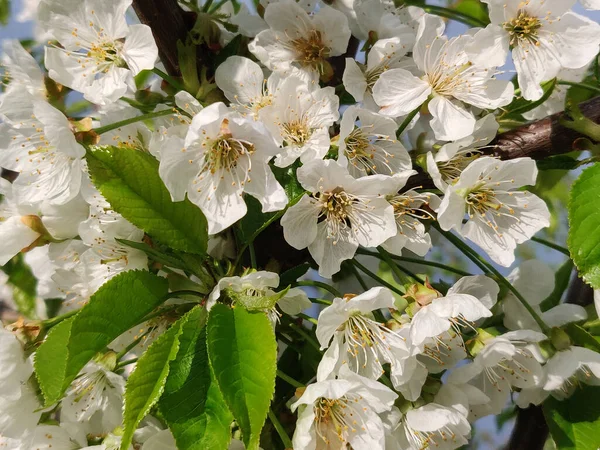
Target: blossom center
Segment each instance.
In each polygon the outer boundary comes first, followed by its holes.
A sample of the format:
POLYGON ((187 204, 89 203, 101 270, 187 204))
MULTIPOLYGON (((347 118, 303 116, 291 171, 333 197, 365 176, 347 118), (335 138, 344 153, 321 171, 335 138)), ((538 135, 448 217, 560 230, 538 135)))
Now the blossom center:
POLYGON ((301 66, 319 70, 321 71, 324 61, 329 57, 330 49, 323 41, 321 31, 312 29, 307 36, 300 37, 292 40, 291 44, 298 56, 298 61, 301 66))
MULTIPOLYGON (((366 429, 360 415, 356 410, 354 405, 360 401, 361 397, 356 395, 350 395, 335 399, 330 399, 322 397, 317 400, 314 407, 315 413, 315 427, 316 433, 326 445, 335 444, 332 440, 336 440, 342 443, 347 442, 349 434, 366 429)), ((318 449, 323 447, 317 444, 318 449)))
POLYGON ((530 44, 540 45, 538 37, 542 24, 539 18, 531 16, 524 10, 519 10, 516 17, 504 23, 504 28, 510 35, 510 47, 522 46, 530 44))
MULTIPOLYGON (((230 171, 236 168, 241 157, 250 157, 255 151, 255 146, 251 143, 242 139, 235 139, 228 130, 213 141, 206 155, 205 166, 203 171, 207 170, 214 174, 223 170, 230 171)), ((223 127, 227 126, 228 122, 226 118, 223 123, 223 127)))
POLYGON ((305 121, 301 120, 296 120, 282 124, 281 128, 284 139, 287 144, 299 147, 303 146, 309 139, 312 133, 311 129, 305 121))

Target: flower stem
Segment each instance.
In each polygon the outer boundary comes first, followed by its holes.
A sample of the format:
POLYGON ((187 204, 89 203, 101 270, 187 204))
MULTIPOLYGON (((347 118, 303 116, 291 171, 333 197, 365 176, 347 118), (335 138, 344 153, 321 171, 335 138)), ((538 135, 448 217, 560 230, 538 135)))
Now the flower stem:
POLYGON ((326 305, 328 306, 332 304, 332 301, 330 300, 325 299, 321 298, 315 298, 309 297, 309 300, 313 303, 319 304, 326 305))
POLYGON ((600 94, 600 88, 589 84, 577 82, 573 82, 560 80, 556 84, 562 85, 581 88, 595 93, 598 95, 600 94))
POLYGON ((350 261, 363 272, 368 276, 382 285, 388 288, 399 295, 404 295, 404 293, 396 287, 391 284, 372 272, 363 265, 354 259, 350 261))
POLYGON ((154 73, 171 85, 171 86, 179 91, 181 91, 185 90, 183 84, 178 81, 174 78, 166 73, 155 67, 155 68, 152 69, 153 74, 154 73))
POLYGON ((283 372, 279 370, 276 371, 277 377, 278 377, 285 381, 292 386, 296 388, 300 388, 305 386, 304 385, 298 381, 283 372))
POLYGON ((269 409, 268 416, 278 434, 282 441, 286 449, 292 449, 293 445, 291 439, 290 439, 282 425, 277 418, 272 409, 269 409))
POLYGON ((299 313, 298 316, 307 321, 315 325, 317 325, 318 321, 314 318, 307 315, 303 313, 299 313))
POLYGON ((294 286, 308 286, 320 288, 325 290, 332 294, 334 297, 341 298, 344 296, 332 286, 322 282, 311 280, 305 280, 301 281, 297 281, 294 286))
MULTIPOLYGON (((472 274, 468 272, 462 270, 445 264, 433 261, 429 261, 417 258, 406 257, 394 255, 391 254, 390 257, 394 260, 427 266, 435 267, 463 276, 471 276, 472 274)), ((358 249, 357 253, 377 257, 381 259, 383 257, 376 252, 374 252, 364 249, 358 249)))
POLYGON ((142 121, 164 116, 168 115, 172 115, 176 113, 173 109, 166 109, 137 116, 94 129, 94 132, 99 135, 130 124, 142 121))
POLYGON ((42 321, 42 326, 46 331, 64 321, 72 317, 78 313, 80 309, 75 309, 77 310, 72 310, 66 313, 59 316, 47 319, 42 321))
POLYGON ((393 261, 391 254, 381 247, 378 247, 377 249, 382 258, 398 278, 399 280, 403 280, 405 277, 407 275, 414 280, 422 284, 426 283, 421 278, 407 269, 400 266, 393 261))
POLYGON ((360 274, 358 270, 355 265, 351 264, 349 266, 353 272, 356 278, 361 286, 363 290, 367 291, 368 287, 364 279, 360 274))
POLYGON ((400 139, 401 135, 410 124, 414 118, 419 112, 421 109, 423 105, 420 105, 420 106, 416 108, 406 116, 406 117, 398 129, 397 128, 396 135, 397 139, 400 139))
POLYGON ((257 263, 255 249, 253 243, 254 242, 250 242, 248 246, 249 252, 250 253, 251 265, 252 268, 255 269, 257 268, 257 263))
POLYGON ((547 334, 550 329, 529 303, 515 287, 496 269, 491 264, 486 261, 476 252, 472 249, 459 238, 452 233, 444 231, 436 224, 432 225, 449 241, 466 256, 485 272, 494 275, 498 282, 502 284, 510 290, 525 308, 536 322, 542 331, 547 334))
POLYGON ((137 358, 127 359, 129 360, 119 362, 115 367, 115 371, 124 367, 125 366, 132 364, 138 361, 139 358, 135 357, 137 358))
POLYGON ((561 253, 562 253, 570 258, 570 251, 566 248, 564 247, 544 239, 540 238, 533 237, 531 240, 538 243, 553 249, 561 253))

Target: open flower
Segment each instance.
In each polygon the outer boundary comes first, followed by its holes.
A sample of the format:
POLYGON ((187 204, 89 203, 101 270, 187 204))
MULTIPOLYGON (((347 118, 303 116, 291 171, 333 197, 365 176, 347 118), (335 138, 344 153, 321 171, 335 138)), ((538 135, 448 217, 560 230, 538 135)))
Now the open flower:
POLYGON ((310 15, 293 0, 282 0, 268 5, 264 14, 264 18, 270 28, 259 33, 249 46, 249 50, 268 68, 274 71, 289 71, 293 66, 309 72, 314 72, 327 76, 331 76, 331 69, 328 61, 328 57, 342 55, 346 50, 350 36, 350 31, 347 18, 344 14, 326 5, 321 5, 318 11, 310 15))
POLYGON ((329 127, 339 118, 339 100, 333 87, 320 88, 317 84, 296 76, 288 76, 280 83, 276 93, 272 96, 270 104, 260 109, 258 115, 261 121, 271 133, 278 145, 282 146, 275 160, 275 165, 279 167, 286 167, 293 163, 299 158, 303 164, 315 159, 322 159, 327 153, 330 147, 329 127))
POLYGON ((438 212, 438 222, 444 230, 456 229, 460 235, 469 239, 479 246, 496 262, 504 266, 510 266, 514 260, 514 251, 517 245, 526 241, 541 229, 548 226, 550 214, 545 202, 530 192, 519 190, 523 186, 534 185, 537 177, 537 167, 531 158, 519 158, 508 161, 502 161, 489 157, 482 157, 471 163, 462 173, 457 182, 448 188, 438 212), (469 220, 462 224, 466 213, 469 220))
POLYGON ((184 200, 186 192, 191 201, 202 209, 208 221, 209 234, 215 234, 228 227, 246 214, 247 208, 241 194, 245 192, 257 198, 262 204, 264 213, 284 209, 287 203, 287 197, 283 189, 276 180, 268 166, 268 162, 277 152, 277 148, 267 130, 260 124, 250 120, 237 117, 222 103, 214 103, 194 116, 185 140, 185 147, 170 146, 162 151, 159 169, 161 178, 169 190, 174 201, 184 200))
POLYGON ((553 355, 545 366, 546 378, 543 389, 559 399, 564 399, 570 396, 575 390, 580 383, 598 385, 600 378, 600 354, 592 350, 583 347, 571 346, 553 355))
POLYGON ((476 34, 469 50, 475 63, 486 63, 500 66, 504 64, 510 49, 517 72, 519 85, 525 100, 539 100, 544 93, 539 83, 556 77, 561 68, 578 69, 590 63, 598 52, 600 41, 600 25, 585 17, 569 11, 577 0, 483 0, 488 4, 491 24, 476 34))
POLYGON ((82 175, 82 158, 85 154, 85 150, 76 140, 67 118, 58 110, 45 101, 35 99, 28 91, 22 88, 9 90, 3 97, 0 112, 4 118, 3 131, 9 138, 4 145, 0 145, 0 166, 20 173, 19 177, 12 183, 16 202, 33 204, 45 201, 58 205, 66 203, 76 197, 80 190, 82 175))
POLYGON ((143 70, 152 69, 157 58, 158 52, 150 27, 144 25, 128 25, 125 18, 126 9, 131 5, 132 0, 120 0, 113 2, 106 2, 102 0, 84 0, 75 4, 72 10, 66 11, 60 4, 48 3, 44 13, 47 19, 43 24, 49 33, 61 46, 46 47, 45 61, 51 78, 64 85, 83 93, 85 98, 94 103, 102 105, 116 101, 130 89, 134 89, 133 77, 143 70))
POLYGON ((303 196, 299 202, 288 209, 281 220, 286 241, 295 248, 300 249, 307 248, 319 266, 320 276, 329 277, 338 272, 342 261, 353 257, 359 245, 375 248, 397 232, 392 207, 385 197, 396 192, 406 182, 403 176, 388 177, 381 175, 375 175, 354 179, 345 168, 333 160, 315 160, 299 168, 297 172, 298 180, 310 194, 303 196))
POLYGON ((394 297, 387 288, 376 287, 360 295, 334 299, 333 304, 322 311, 319 316, 316 334, 322 348, 327 348, 316 374, 319 381, 338 374, 342 367, 347 367, 350 371, 374 380, 379 379, 384 372, 382 364, 389 363, 391 367, 391 381, 407 400, 415 401, 419 396, 428 371, 412 355, 410 344, 399 334, 373 319, 372 312, 379 309, 394 308, 394 297))
POLYGON ((394 175, 406 170, 412 169, 411 158, 404 146, 396 139, 395 132, 398 126, 392 119, 359 107, 351 106, 345 111, 340 124, 339 147, 338 161, 342 164, 346 164, 351 175, 355 177, 359 177, 373 174, 394 175))
POLYGON ((431 98, 427 106, 434 119, 430 123, 437 139, 449 141, 463 138, 473 133, 476 120, 468 106, 484 109, 494 109, 509 104, 513 97, 514 89, 512 83, 494 78, 495 68, 488 64, 475 64, 465 48, 475 39, 469 35, 463 35, 449 39, 442 35, 444 26, 440 17, 425 15, 421 19, 413 56, 421 75, 417 76, 404 69, 392 69, 383 73, 373 87, 373 96, 375 101, 381 108, 380 113, 394 117, 405 116, 431 98))
POLYGON ((299 450, 325 450, 331 448, 345 448, 349 446, 356 450, 371 450, 385 447, 385 429, 380 414, 390 410, 397 395, 384 385, 346 370, 342 369, 342 378, 321 381, 307 386, 300 398, 291 406, 292 411, 298 410, 298 420, 293 439, 293 448, 299 450))

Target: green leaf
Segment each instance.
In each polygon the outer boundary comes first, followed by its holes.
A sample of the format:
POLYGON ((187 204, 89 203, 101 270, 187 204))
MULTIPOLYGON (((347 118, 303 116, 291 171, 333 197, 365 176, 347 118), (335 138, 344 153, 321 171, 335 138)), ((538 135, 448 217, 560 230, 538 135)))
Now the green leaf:
POLYGON ((34 364, 36 374, 47 405, 51 405, 60 399, 62 395, 88 361, 120 335, 139 323, 163 301, 168 291, 167 280, 145 271, 129 271, 117 275, 102 286, 72 320, 69 331, 62 322, 57 328, 61 327, 59 332, 53 329, 37 351, 34 364))
POLYGON ((596 289, 600 288, 600 208, 598 208, 598 197, 600 197, 600 164, 595 164, 585 170, 572 186, 569 203, 569 227, 568 246, 573 260, 578 269, 580 276, 589 284, 596 289))
POLYGON ((597 450, 600 446, 600 386, 586 386, 577 390, 571 397, 563 401, 550 397, 543 403, 543 411, 552 436, 558 448, 562 450, 597 450))
POLYGON ((209 316, 207 328, 207 343, 209 359, 221 392, 235 419, 241 428, 243 440, 248 450, 257 450, 261 431, 264 424, 275 387, 277 346, 271 322, 264 313, 251 313, 240 307, 232 308, 222 304, 217 304, 212 309, 209 316))
POLYGON ((579 162, 577 159, 567 155, 557 155, 536 161, 536 164, 539 170, 573 170, 579 166, 579 162))
POLYGON ((303 263, 299 265, 284 272, 280 276, 280 281, 279 286, 281 287, 290 285, 294 283, 310 269, 310 263, 303 263))
POLYGON ((569 258, 558 270, 555 275, 555 288, 548 298, 545 299, 540 305, 542 311, 546 311, 559 304, 562 297, 569 285, 574 265, 572 261, 569 258))
POLYGON ((210 368, 206 345, 205 310, 197 308, 189 314, 194 314, 182 327, 179 350, 177 356, 170 364, 170 370, 163 394, 159 402, 159 409, 175 438, 178 450, 219 450, 227 448, 231 437, 230 427, 233 417, 229 411, 210 368))
POLYGON ((173 325, 151 345, 138 361, 136 367, 127 380, 125 395, 125 402, 123 418, 124 430, 121 445, 122 450, 128 449, 133 437, 134 432, 141 421, 158 401, 162 394, 170 368, 170 362, 176 358, 180 345, 180 336, 187 321, 197 317, 197 311, 203 308, 197 306, 173 325))
POLYGON ((137 150, 112 147, 101 147, 87 153, 88 165, 93 182, 114 209, 135 225, 163 244, 175 250, 203 255, 206 253, 208 236, 206 219, 200 209, 187 200, 180 202, 172 202, 168 191, 158 174, 159 163, 149 154, 137 150))
POLYGON ((11 6, 11 1, 9 0, 0 0, 0 23, 4 26, 8 24, 10 18, 11 6))
POLYGON ((536 108, 544 103, 550 96, 553 92, 557 84, 557 79, 552 79, 541 84, 544 93, 540 99, 535 101, 529 101, 520 96, 516 96, 512 103, 504 108, 508 112, 507 117, 512 117, 519 116, 536 108))
POLYGON ((7 284, 12 287, 12 291, 13 299, 17 307, 18 312, 27 318, 33 319, 37 318, 36 311, 37 285, 37 281, 30 268, 25 261, 22 254, 19 254, 1 268, 8 275, 7 284))
POLYGON ((122 244, 141 251, 145 253, 150 259, 166 266, 183 270, 187 269, 186 265, 182 261, 175 257, 167 254, 145 243, 132 241, 124 239, 115 238, 116 241, 122 244))
MULTIPOLYGON (((562 89, 568 89, 565 101, 565 105, 576 105, 593 98, 596 94, 592 91, 579 86, 573 86, 569 87, 565 86, 561 86, 562 89)), ((584 84, 595 86, 597 81, 594 75, 589 75, 581 82, 584 84)))
POLYGON ((574 323, 569 323, 565 328, 565 330, 575 345, 587 348, 596 352, 600 352, 600 342, 593 336, 580 326, 574 323))
POLYGON ((489 23, 490 22, 488 13, 486 5, 479 0, 460 0, 454 5, 454 9, 462 13, 475 18, 485 23, 489 23))

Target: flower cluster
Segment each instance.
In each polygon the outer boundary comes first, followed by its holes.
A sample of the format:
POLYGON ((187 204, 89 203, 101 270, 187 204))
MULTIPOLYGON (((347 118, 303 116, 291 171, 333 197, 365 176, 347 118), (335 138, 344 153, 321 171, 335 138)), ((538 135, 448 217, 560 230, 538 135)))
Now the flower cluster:
MULTIPOLYGON (((0 168, 0 261, 13 284, 16 269, 36 277, 32 306, 24 313, 21 293, 14 293, 15 308, 25 317, 0 331, 0 447, 18 449, 184 449, 183 417, 174 421, 153 398, 128 434, 127 384, 134 364, 172 334, 178 339, 186 332, 178 320, 199 306, 204 314, 200 328, 222 307, 267 317, 280 350, 278 363, 294 365, 287 351, 295 351, 302 366, 295 391, 276 402, 295 417, 288 425, 294 449, 456 449, 468 443, 475 419, 500 412, 514 399, 520 407, 569 397, 579 385, 600 381, 600 354, 577 344, 564 330, 565 325, 587 319, 588 311, 578 305, 542 304, 554 291, 554 272, 536 259, 519 264, 505 279, 495 267, 514 265, 516 248, 552 223, 546 201, 526 188, 537 185, 538 168, 532 158, 501 159, 494 151, 498 130, 563 109, 566 92, 550 80, 582 81, 600 49, 600 25, 571 11, 577 0, 486 0, 489 22, 455 37, 445 34, 445 20, 421 8, 387 0, 322 1, 260 0, 254 14, 245 3, 180 1, 183 15, 196 21, 185 42, 178 42, 179 73, 166 73, 151 27, 127 20, 132 0, 31 0, 20 19, 35 18, 42 45, 27 51, 17 39, 2 43, 3 89, 0 99, 0 168), (143 270, 168 285, 169 292, 125 331, 93 351, 52 403, 40 368, 47 362, 37 349, 64 331, 119 275, 143 270), (486 272, 438 284, 397 264, 409 255, 425 257, 444 235, 486 272), (501 74, 510 56, 516 69, 518 89, 501 74), (532 106, 510 117, 513 101, 532 106), (373 258, 393 271, 384 280, 373 258), (330 291, 332 298, 316 298, 314 286, 330 291), (281 251, 261 255, 269 240, 281 251)), ((225 426, 229 448, 257 448, 217 372, 209 342, 206 370, 232 412, 225 426)), ((164 376, 157 395, 178 382, 164 376)), ((185 342, 182 337, 165 366, 170 365, 185 342)), ((580 1, 586 8, 599 8, 597 0, 580 1)), ((198 414, 215 398, 204 399, 198 414)))

